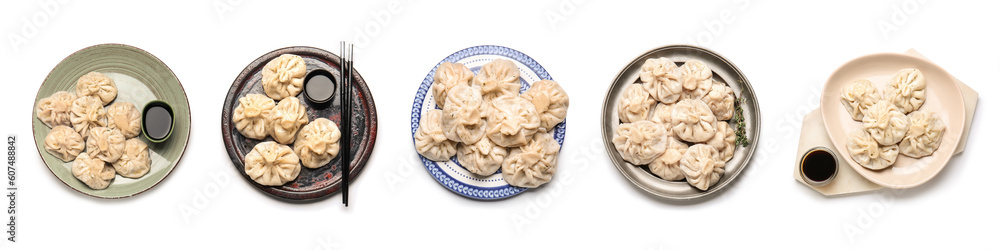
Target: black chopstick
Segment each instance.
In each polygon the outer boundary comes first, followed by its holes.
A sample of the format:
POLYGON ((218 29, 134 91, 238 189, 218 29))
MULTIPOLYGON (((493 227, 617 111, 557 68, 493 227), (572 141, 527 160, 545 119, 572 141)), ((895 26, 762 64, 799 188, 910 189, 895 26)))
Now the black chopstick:
POLYGON ((341 46, 340 74, 341 82, 341 126, 342 134, 341 138, 342 146, 340 151, 341 157, 341 166, 340 170, 342 178, 341 183, 342 197, 342 201, 346 208, 348 205, 348 188, 350 161, 350 150, 351 144, 350 137, 351 133, 350 104, 350 76, 349 78, 350 71, 345 42, 341 41, 341 46))

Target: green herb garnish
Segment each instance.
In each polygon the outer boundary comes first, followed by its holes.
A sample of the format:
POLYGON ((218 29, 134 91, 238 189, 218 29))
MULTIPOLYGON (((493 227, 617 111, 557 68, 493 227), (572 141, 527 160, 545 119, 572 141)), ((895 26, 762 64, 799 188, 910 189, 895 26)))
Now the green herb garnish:
MULTIPOLYGON (((745 126, 746 128, 745 120, 743 112, 742 103, 746 102, 745 97, 736 98, 734 103, 735 113, 734 120, 736 124, 735 135, 736 133, 736 144, 745 147, 749 146, 749 142, 746 135, 745 126)), ((740 96, 743 96, 741 91, 740 96)))

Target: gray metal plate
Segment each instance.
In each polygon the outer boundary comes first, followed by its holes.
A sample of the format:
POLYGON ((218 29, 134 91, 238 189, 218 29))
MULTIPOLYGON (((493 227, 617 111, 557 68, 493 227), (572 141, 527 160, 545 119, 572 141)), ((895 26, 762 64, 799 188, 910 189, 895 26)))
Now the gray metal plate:
POLYGON ((713 52, 703 48, 687 45, 673 45, 655 49, 645 53, 633 60, 621 70, 609 88, 605 97, 602 113, 602 134, 606 150, 611 160, 622 174, 631 182, 641 189, 653 195, 672 200, 688 200, 704 197, 726 187, 729 183, 733 181, 749 163, 758 141, 760 128, 760 118, 758 104, 755 94, 747 79, 738 68, 725 58, 713 52), (684 181, 666 181, 650 173, 646 166, 637 166, 624 161, 613 145, 612 140, 615 131, 620 123, 617 112, 617 103, 626 87, 630 84, 639 82, 639 73, 642 65, 648 58, 666 57, 679 64, 692 59, 697 59, 702 61, 713 70, 713 79, 726 83, 735 91, 737 98, 744 97, 746 101, 742 103, 749 146, 736 148, 734 156, 725 166, 725 173, 717 183, 705 191, 698 190, 684 181))

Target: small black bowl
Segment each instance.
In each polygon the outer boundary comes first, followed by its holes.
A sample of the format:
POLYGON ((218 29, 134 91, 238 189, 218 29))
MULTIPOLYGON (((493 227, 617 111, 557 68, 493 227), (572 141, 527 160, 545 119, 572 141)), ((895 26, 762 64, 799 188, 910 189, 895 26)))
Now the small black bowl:
POLYGON ((303 91, 307 100, 312 103, 322 105, 328 104, 332 100, 334 99, 337 88, 338 82, 331 72, 320 69, 315 69, 306 76, 303 88, 303 91))

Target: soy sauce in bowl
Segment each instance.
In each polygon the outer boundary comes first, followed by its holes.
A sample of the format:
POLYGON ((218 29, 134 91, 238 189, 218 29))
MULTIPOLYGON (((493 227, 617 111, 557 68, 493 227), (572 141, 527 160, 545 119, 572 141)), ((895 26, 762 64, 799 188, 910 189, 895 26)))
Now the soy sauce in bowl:
POLYGON ((336 88, 336 82, 334 77, 329 71, 317 69, 309 73, 306 78, 306 82, 304 84, 304 92, 307 100, 315 104, 323 105, 328 103, 333 99, 336 88))
POLYGON ((838 172, 838 161, 835 155, 828 149, 820 147, 809 150, 803 157, 800 163, 800 172, 805 181, 814 186, 824 186, 833 180, 836 176, 838 172))
POLYGON ((142 130, 145 137, 150 141, 156 143, 163 142, 169 137, 172 132, 174 118, 172 108, 166 103, 162 101, 152 101, 145 106, 142 113, 142 130))

